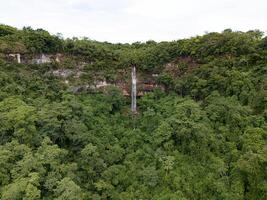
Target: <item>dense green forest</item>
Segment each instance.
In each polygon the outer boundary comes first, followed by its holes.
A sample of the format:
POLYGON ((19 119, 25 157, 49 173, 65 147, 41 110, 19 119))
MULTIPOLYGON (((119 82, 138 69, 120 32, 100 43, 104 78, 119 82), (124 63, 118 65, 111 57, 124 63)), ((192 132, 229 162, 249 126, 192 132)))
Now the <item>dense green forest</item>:
POLYGON ((224 200, 267 200, 267 38, 259 31, 238 32, 228 29, 220 33, 208 33, 201 36, 169 42, 161 42, 149 41, 144 43, 138 42, 131 44, 114 44, 94 41, 87 38, 77 38, 65 39, 60 35, 53 35, 42 29, 35 30, 29 27, 18 29, 5 25, 0 25, 0 186, 0 200, 35 200, 39 199, 78 200, 103 200, 107 199, 130 200, 203 200, 209 199, 224 200), (84 62, 83 74, 79 79, 70 78, 70 84, 86 84, 100 74, 111 82, 120 79, 118 71, 130 72, 132 64, 137 67, 139 75, 157 73, 157 84, 164 86, 165 90, 156 89, 139 98, 137 102, 138 114, 133 115, 130 110, 130 100, 118 87, 110 86, 104 90, 73 93, 60 77, 51 75, 51 70, 64 69, 75 69, 77 62, 84 62), (59 63, 55 62, 40 64, 17 63, 7 59, 7 54, 18 53, 29 58, 41 54, 63 54, 66 61, 59 63), (169 63, 175 63, 170 70, 166 67, 169 63))

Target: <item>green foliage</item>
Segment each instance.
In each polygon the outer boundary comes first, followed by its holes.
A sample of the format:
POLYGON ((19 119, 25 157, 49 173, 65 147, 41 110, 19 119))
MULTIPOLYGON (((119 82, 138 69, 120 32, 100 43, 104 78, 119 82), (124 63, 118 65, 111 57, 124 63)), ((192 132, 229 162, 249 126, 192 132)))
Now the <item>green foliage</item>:
POLYGON ((6 98, 5 100, 0 103, 0 109, 1 115, 0 119, 1 133, 2 140, 1 142, 2 144, 14 137, 15 138, 24 143, 30 143, 36 135, 37 133, 36 128, 34 123, 35 119, 34 116, 35 108, 27 105, 22 101, 18 99, 14 98, 6 98))
POLYGON ((13 27, 7 25, 1 24, 0 25, 0 37, 1 37, 13 34, 17 31, 17 29, 13 27))
POLYGON ((0 50, 1 52, 10 53, 30 53, 34 54, 41 53, 55 53, 61 51, 63 47, 62 40, 57 36, 53 36, 49 34, 50 33, 42 29, 38 29, 34 30, 30 27, 25 27, 21 30, 19 30, 15 28, 4 25, 0 25, 0 50))
POLYGON ((266 199, 267 161, 267 136, 266 85, 267 61, 266 40, 259 31, 237 32, 226 30, 221 33, 211 33, 193 38, 170 42, 159 42, 149 41, 145 43, 119 44, 103 43, 87 39, 65 39, 51 35, 46 30, 26 28, 22 30, 4 25, 0 25, 0 75, 0 199, 6 200, 27 199, 31 200, 44 199, 72 200, 85 199, 133 199, 173 200, 180 199, 266 199), (138 98, 138 114, 134 115, 130 113, 130 99, 122 93, 121 89, 113 85, 120 84, 123 89, 129 85, 130 70, 133 65, 137 67, 138 77, 153 77, 152 74, 158 74, 155 83, 166 90, 156 89, 138 98), (63 56, 63 62, 39 65, 27 64, 17 64, 5 58, 8 53, 21 53, 33 58, 35 54, 46 53, 53 54, 61 52, 63 56), (78 84, 86 88, 99 79, 112 84, 101 89, 80 91, 74 94, 70 88, 78 84), (81 72, 82 77, 56 77, 52 75, 54 70, 62 70, 66 69, 81 72))
POLYGON ((82 198, 82 192, 79 186, 74 183, 70 178, 65 178, 60 181, 59 181, 56 189, 55 190, 55 194, 56 198, 54 199, 61 200, 81 200, 82 198))
POLYGON ((41 191, 37 188, 39 184, 39 177, 37 173, 30 173, 28 178, 23 178, 16 180, 17 181, 4 187, 3 190, 2 198, 0 199, 7 200, 15 200, 24 199, 35 200, 40 199, 41 195, 41 191))
POLYGON ((42 29, 33 30, 32 28, 28 27, 24 27, 21 33, 20 34, 20 38, 21 36, 23 42, 28 50, 29 51, 32 53, 53 53, 58 52, 62 50, 62 41, 56 36, 52 36, 46 31, 42 29))

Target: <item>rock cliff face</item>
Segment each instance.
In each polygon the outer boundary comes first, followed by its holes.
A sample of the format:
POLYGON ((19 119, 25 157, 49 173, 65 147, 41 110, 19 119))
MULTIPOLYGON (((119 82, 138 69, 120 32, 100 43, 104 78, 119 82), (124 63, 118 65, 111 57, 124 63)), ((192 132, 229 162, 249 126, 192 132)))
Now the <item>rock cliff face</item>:
MULTIPOLYGON (((47 72, 52 76, 54 76, 62 80, 62 81, 72 92, 77 93, 85 91, 104 90, 108 87, 113 86, 118 87, 122 92, 124 96, 131 97, 131 67, 127 67, 123 69, 116 69, 116 78, 112 80, 108 79, 107 76, 109 72, 99 69, 95 69, 89 66, 95 64, 90 61, 82 60, 78 57, 61 54, 47 54, 31 55, 11 54, 5 55, 5 59, 10 62, 25 64, 34 64, 38 65, 47 64, 51 64, 53 70, 47 72)), ((166 89, 159 79, 162 74, 173 77, 181 76, 199 67, 199 66, 191 57, 180 57, 166 64, 159 73, 139 71, 137 65, 136 70, 136 77, 137 75, 136 84, 136 96, 139 97, 157 88, 164 91, 166 89)))
MULTIPOLYGON (((122 91, 123 95, 126 96, 130 97, 132 89, 131 81, 130 79, 126 81, 122 81, 110 82, 106 80, 97 80, 92 83, 88 83, 81 85, 70 86, 70 90, 76 93, 89 90, 105 90, 107 87, 114 86, 118 88, 122 91)), ((157 84, 156 80, 151 78, 146 79, 144 78, 138 79, 138 74, 137 72, 136 92, 136 96, 138 97, 142 96, 147 93, 152 91, 157 88, 164 90, 164 86, 157 84)), ((65 83, 69 85, 70 81, 66 82, 67 78, 67 74, 74 74, 74 72, 73 71, 65 70, 61 70, 59 73, 57 69, 56 71, 53 71, 53 75, 60 76, 62 77, 60 78, 66 79, 65 83)))
MULTIPOLYGON (((114 80, 107 80, 105 77, 98 75, 102 73, 83 69, 88 65, 93 63, 78 60, 79 59, 60 54, 51 55, 47 54, 33 55, 10 54, 6 55, 6 59, 11 62, 17 63, 28 64, 35 64, 39 65, 43 64, 47 64, 56 65, 55 69, 47 73, 60 79, 61 79, 64 84, 66 84, 70 91, 77 93, 84 91, 100 90, 104 90, 108 87, 113 86, 118 87, 122 92, 124 96, 130 97, 132 89, 131 74, 131 67, 128 67, 122 70, 118 70, 118 77, 114 80), (88 79, 84 78, 81 82, 81 77, 85 76, 85 77, 89 74, 94 74, 88 79)), ((160 85, 157 81, 159 74, 155 73, 146 73, 139 71, 137 66, 136 71, 136 96, 138 97, 142 96, 147 93, 152 91, 156 88, 163 90, 165 89, 163 85, 160 85)), ((172 73, 177 76, 177 72, 172 72, 178 69, 174 69, 176 65, 175 62, 167 64, 165 71, 172 73)), ((185 62, 190 62, 186 60, 185 62)))
POLYGON ((5 55, 5 57, 7 60, 19 63, 28 64, 42 64, 56 62, 60 63, 60 60, 62 56, 62 54, 54 54, 56 55, 50 54, 41 54, 35 55, 21 54, 17 53, 19 54, 11 54, 5 55))

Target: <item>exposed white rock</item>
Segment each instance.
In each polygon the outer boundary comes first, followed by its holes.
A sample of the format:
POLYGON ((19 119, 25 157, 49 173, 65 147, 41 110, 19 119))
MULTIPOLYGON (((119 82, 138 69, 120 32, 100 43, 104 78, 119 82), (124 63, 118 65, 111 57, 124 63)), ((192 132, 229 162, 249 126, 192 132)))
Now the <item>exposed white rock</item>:
POLYGON ((20 54, 17 54, 17 62, 20 63, 21 63, 21 58, 20 54))
POLYGON ((75 78, 81 78, 79 77, 83 74, 85 74, 85 72, 79 71, 78 70, 75 76, 75 78))
POLYGON ((16 58, 18 63, 21 63, 21 56, 18 52, 18 54, 9 54, 10 57, 12 57, 16 58))
POLYGON ((60 57, 63 55, 59 54, 56 54, 56 56, 55 61, 59 63, 60 63, 60 57))
POLYGON ((42 55, 38 58, 36 58, 32 59, 32 63, 37 64, 51 63, 51 60, 49 56, 44 54, 40 54, 42 55))
POLYGON ((57 69, 59 70, 55 70, 52 72, 54 76, 66 78, 74 74, 74 71, 69 69, 57 69))
POLYGON ((91 87, 87 84, 88 85, 83 85, 71 87, 70 90, 71 92, 76 93, 86 90, 91 87))
POLYGON ((111 84, 108 84, 105 80, 103 81, 99 81, 95 83, 95 87, 98 88, 104 87, 109 85, 111 84))

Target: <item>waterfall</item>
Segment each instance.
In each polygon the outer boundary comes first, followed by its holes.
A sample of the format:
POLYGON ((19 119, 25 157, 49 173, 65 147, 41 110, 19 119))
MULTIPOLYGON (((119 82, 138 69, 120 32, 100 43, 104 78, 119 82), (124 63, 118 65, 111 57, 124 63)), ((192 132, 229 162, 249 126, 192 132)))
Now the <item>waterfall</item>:
POLYGON ((136 87, 137 89, 136 84, 137 84, 136 75, 136 68, 133 64, 132 69, 131 75, 132 79, 132 83, 131 98, 131 111, 134 113, 136 113, 136 99, 137 91, 136 87))

